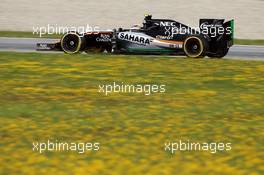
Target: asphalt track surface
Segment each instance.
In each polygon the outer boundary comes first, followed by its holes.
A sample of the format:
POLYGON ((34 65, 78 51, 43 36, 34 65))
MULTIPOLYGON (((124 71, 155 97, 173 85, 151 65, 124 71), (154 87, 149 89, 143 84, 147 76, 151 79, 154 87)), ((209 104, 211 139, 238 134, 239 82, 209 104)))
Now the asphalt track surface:
MULTIPOLYGON (((4 51, 25 52, 38 52, 40 51, 36 51, 36 43, 46 43, 59 41, 58 39, 54 39, 36 38, 16 38, 0 37, 0 51, 4 51)), ((229 52, 225 58, 231 59, 252 60, 260 60, 264 61, 264 46, 260 46, 248 45, 247 46, 243 45, 236 45, 232 47, 231 47, 229 51, 229 52)), ((50 52, 44 51, 45 54, 46 53, 53 53, 55 52, 50 52)))

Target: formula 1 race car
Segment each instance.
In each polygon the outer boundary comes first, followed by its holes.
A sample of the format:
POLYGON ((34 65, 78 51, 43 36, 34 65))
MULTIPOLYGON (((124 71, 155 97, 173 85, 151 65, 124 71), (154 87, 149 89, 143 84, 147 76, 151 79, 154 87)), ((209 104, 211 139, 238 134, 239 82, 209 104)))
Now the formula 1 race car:
POLYGON ((206 56, 220 58, 225 56, 230 48, 233 44, 234 26, 234 20, 224 22, 224 19, 200 19, 200 26, 197 28, 193 28, 173 20, 165 19, 152 19, 152 15, 146 15, 142 26, 134 26, 129 29, 124 29, 120 28, 109 31, 99 31, 80 34, 76 32, 69 32, 63 35, 59 43, 37 43, 37 50, 54 50, 63 51, 70 54, 79 53, 83 51, 88 52, 104 52, 124 54, 160 54, 181 55, 185 55, 189 57, 198 58, 204 57, 206 56))

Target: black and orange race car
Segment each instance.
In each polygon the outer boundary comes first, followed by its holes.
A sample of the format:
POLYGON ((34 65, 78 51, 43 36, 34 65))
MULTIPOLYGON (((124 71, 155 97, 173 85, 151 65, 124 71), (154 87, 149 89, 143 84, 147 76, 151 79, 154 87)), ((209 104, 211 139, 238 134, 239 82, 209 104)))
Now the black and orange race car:
POLYGON ((212 57, 220 58, 225 56, 230 48, 233 44, 234 26, 234 20, 227 21, 226 23, 224 19, 200 19, 200 26, 197 28, 193 28, 173 20, 167 19, 153 19, 151 15, 146 15, 142 27, 134 26, 129 29, 125 29, 119 28, 118 30, 91 32, 80 34, 76 32, 69 32, 63 35, 59 43, 37 43, 37 50, 56 50, 63 51, 70 54, 79 53, 83 51, 88 52, 103 52, 127 54, 159 54, 184 55, 191 57, 198 58, 207 56, 212 57))

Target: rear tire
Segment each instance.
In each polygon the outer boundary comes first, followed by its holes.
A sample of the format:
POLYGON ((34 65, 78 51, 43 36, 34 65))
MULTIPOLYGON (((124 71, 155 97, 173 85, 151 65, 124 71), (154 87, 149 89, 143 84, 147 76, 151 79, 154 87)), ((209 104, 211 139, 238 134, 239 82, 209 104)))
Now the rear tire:
POLYGON ((81 48, 83 44, 82 37, 76 32, 71 32, 64 34, 61 39, 61 47, 64 52, 70 54, 74 54, 80 52, 81 48))
POLYGON ((227 44, 226 42, 222 42, 222 43, 216 45, 215 47, 217 47, 217 49, 215 53, 208 53, 207 56, 213 58, 221 58, 225 56, 226 56, 227 52, 228 54, 229 48, 228 49, 227 44))
POLYGON ((196 58, 200 58, 204 57, 207 50, 207 42, 203 37, 199 36, 190 36, 186 38, 184 42, 184 51, 187 56, 187 57, 196 58))

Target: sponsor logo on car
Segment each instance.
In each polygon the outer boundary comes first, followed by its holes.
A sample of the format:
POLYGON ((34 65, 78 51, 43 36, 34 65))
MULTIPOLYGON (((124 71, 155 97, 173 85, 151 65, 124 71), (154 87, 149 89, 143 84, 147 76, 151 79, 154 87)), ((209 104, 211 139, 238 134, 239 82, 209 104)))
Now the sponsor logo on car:
POLYGON ((177 49, 182 48, 182 44, 170 44, 169 47, 172 48, 173 48, 177 49))
POLYGON ((220 24, 208 24, 208 22, 205 22, 201 24, 200 27, 201 29, 205 29, 213 27, 222 27, 222 25, 220 24))
POLYGON ((157 35, 156 38, 157 39, 166 40, 170 40, 174 37, 170 36, 170 32, 168 35, 168 36, 161 35, 157 35))
POLYGON ((100 36, 96 38, 96 41, 99 42, 111 42, 111 36, 106 34, 101 34, 100 36))
POLYGON ((44 43, 41 43, 37 45, 39 47, 37 48, 45 49, 49 49, 49 48, 48 44, 44 43))
POLYGON ((130 33, 126 33, 122 32, 118 34, 118 38, 121 40, 124 40, 139 44, 144 45, 149 45, 152 41, 149 37, 139 36, 141 35, 137 35, 130 33))
POLYGON ((176 26, 176 22, 166 21, 162 21, 158 23, 155 23, 155 25, 163 27, 175 27, 176 26))

